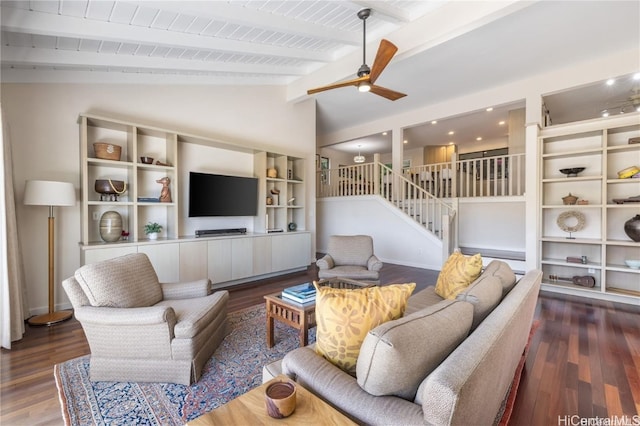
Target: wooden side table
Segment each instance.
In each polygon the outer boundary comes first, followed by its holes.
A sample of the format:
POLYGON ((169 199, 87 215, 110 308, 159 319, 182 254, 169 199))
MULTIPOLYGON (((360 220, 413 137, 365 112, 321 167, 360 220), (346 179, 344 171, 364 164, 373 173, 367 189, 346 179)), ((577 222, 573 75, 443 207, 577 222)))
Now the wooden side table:
MULTIPOLYGON (((266 303, 266 311, 267 347, 270 348, 274 346, 274 321, 276 320, 286 324, 298 330, 300 346, 304 346, 308 345, 308 330, 316 325, 315 318, 315 303, 308 305, 301 304, 282 298, 281 292, 264 296, 266 303)), ((374 284, 341 278, 331 278, 318 281, 318 286, 329 286, 333 288, 349 289, 364 288, 373 286, 374 284)))
POLYGON ((266 304, 267 347, 270 348, 274 346, 274 321, 277 320, 286 324, 298 330, 300 346, 306 346, 308 343, 308 329, 315 325, 315 304, 305 305, 295 303, 284 300, 280 292, 264 296, 266 304))
POLYGON ((313 394, 297 383, 296 408, 292 415, 283 419, 274 419, 268 416, 265 401, 265 391, 267 386, 276 381, 291 381, 287 376, 281 375, 273 379, 229 402, 187 423, 188 426, 235 425, 257 425, 266 424, 293 425, 297 426, 307 424, 356 425, 353 421, 313 394))

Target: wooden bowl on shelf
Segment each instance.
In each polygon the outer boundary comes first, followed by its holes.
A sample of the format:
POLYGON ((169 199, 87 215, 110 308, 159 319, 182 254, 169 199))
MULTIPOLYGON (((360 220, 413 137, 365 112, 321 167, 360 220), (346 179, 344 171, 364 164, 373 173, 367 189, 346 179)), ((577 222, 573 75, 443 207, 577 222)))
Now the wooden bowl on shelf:
POLYGON ((560 172, 564 174, 568 177, 577 177, 579 173, 585 170, 585 167, 576 167, 572 168, 564 168, 559 170, 560 172))
POLYGON ((144 157, 140 157, 141 162, 144 164, 153 164, 154 158, 152 157, 142 156, 144 157))

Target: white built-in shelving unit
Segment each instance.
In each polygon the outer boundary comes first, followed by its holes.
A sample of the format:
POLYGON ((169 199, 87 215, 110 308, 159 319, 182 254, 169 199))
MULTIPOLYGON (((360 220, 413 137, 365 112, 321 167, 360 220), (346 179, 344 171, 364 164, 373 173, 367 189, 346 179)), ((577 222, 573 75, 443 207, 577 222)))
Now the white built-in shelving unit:
POLYGON ((162 282, 202 278, 205 274, 217 285, 233 284, 260 276, 271 275, 307 267, 311 260, 311 234, 306 230, 305 159, 301 156, 294 156, 220 141, 205 137, 89 114, 79 116, 80 132, 81 178, 81 263, 86 264, 133 252, 144 252, 149 256, 162 282), (258 178, 258 211, 253 222, 253 231, 246 234, 196 238, 181 229, 181 205, 179 159, 179 147, 182 142, 246 153, 253 156, 254 176, 258 178), (99 220, 106 211, 117 211, 122 217, 124 230, 129 232, 128 239, 110 243, 102 241, 99 231, 99 220), (116 200, 103 200, 94 188, 96 179, 124 180, 128 189, 116 200), (96 141, 121 146, 121 160, 97 159, 93 145, 96 141), (162 186, 157 181, 165 176, 170 178, 171 202, 141 201, 146 198, 159 198, 162 186), (150 241, 143 232, 144 225, 149 222, 157 222, 163 226, 162 238, 150 241), (154 158, 154 164, 145 164, 140 161, 143 156, 154 158), (266 171, 271 168, 277 169, 277 177, 269 178, 266 171), (267 205, 267 196, 271 196, 275 203, 267 205), (270 193, 273 188, 280 192, 277 196, 270 193), (155 164, 159 160, 163 165, 155 164))
MULTIPOLYGON (((640 195, 640 179, 619 179, 617 172, 631 166, 640 166, 640 144, 630 144, 629 139, 640 137, 640 114, 636 113, 611 118, 605 118, 549 127, 540 132, 539 143, 539 154, 541 178, 540 187, 539 260, 543 274, 543 289, 551 291, 622 302, 640 303, 640 270, 632 269, 625 264, 625 259, 640 259, 640 244, 628 237, 624 231, 624 222, 640 213, 640 203, 615 203, 613 199, 624 199, 640 195), (585 224, 582 230, 569 234, 558 227, 558 215, 568 211, 574 211, 585 218, 585 224), (592 276, 597 284, 592 288, 580 286, 567 281, 550 279, 552 275, 564 278, 571 278, 575 276, 592 276), (585 167, 584 171, 572 178, 560 173, 561 168, 585 167), (562 198, 569 194, 576 196, 580 204, 564 206, 562 198), (584 257, 587 263, 573 263, 567 261, 567 257, 584 257)), ((564 223, 569 226, 577 225, 577 216, 571 215, 564 223)))

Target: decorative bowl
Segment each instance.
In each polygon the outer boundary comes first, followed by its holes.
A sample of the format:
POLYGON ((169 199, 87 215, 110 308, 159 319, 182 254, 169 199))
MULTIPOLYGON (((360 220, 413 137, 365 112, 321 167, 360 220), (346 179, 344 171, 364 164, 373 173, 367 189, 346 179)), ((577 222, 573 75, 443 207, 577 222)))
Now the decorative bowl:
POLYGON ((636 166, 631 166, 617 172, 618 178, 621 179, 625 179, 630 178, 639 172, 640 172, 640 168, 636 166))
POLYGON ((640 269, 640 260, 627 259, 625 262, 629 268, 634 269, 640 269))
POLYGON ((577 177, 577 175, 581 172, 585 170, 585 167, 575 167, 573 168, 564 168, 559 170, 561 173, 567 175, 567 177, 577 177))
POLYGON ((153 157, 149 157, 143 156, 144 157, 140 157, 141 162, 145 164, 153 164, 154 159, 153 157))

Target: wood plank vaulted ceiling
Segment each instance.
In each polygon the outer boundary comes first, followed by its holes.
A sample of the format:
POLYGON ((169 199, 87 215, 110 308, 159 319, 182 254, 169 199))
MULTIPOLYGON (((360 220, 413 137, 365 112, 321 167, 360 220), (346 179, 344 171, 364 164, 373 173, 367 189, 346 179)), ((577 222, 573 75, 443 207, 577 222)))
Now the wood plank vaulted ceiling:
MULTIPOLYGON (((353 86, 317 94, 319 131, 326 134, 383 117, 486 89, 598 55, 633 48, 640 50, 639 1, 589 1, 585 2, 535 1, 282 1, 130 1, 83 0, 1 1, 2 77, 2 82, 45 82, 245 85, 275 85, 285 87, 287 101, 295 102, 307 98, 306 89, 353 78, 362 61, 362 23, 355 15, 360 8, 369 7, 374 10, 367 22, 367 63, 371 65, 381 38, 387 38, 398 46, 399 51, 376 83, 409 95, 394 103, 370 94, 359 94, 353 86)), ((609 91, 607 102, 628 99, 629 86, 613 96, 609 91)))

